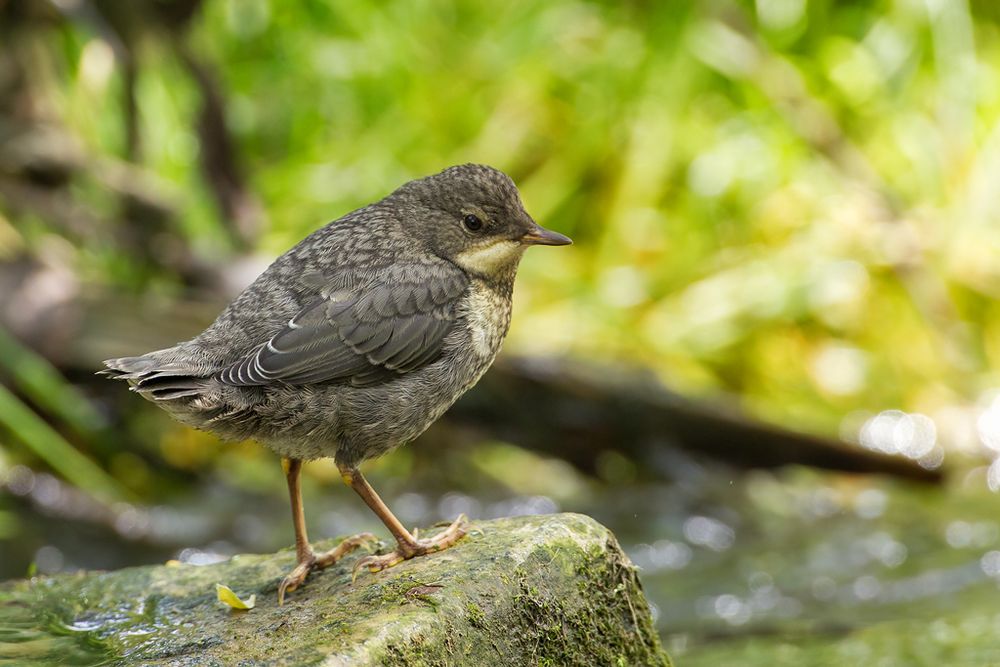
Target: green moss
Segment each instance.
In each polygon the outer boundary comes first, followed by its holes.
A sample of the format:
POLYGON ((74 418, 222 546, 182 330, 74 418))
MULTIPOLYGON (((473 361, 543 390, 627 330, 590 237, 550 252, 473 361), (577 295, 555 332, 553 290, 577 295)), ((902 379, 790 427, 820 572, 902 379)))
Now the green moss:
POLYGON ((435 643, 431 659, 428 643, 422 640, 394 646, 386 656, 388 665, 412 665, 417 658, 447 661, 461 656, 464 664, 611 665, 670 665, 669 661, 659 649, 651 618, 634 570, 610 534, 605 532, 602 540, 582 542, 577 534, 544 541, 529 553, 506 580, 500 579, 503 590, 497 595, 466 603, 465 628, 452 626, 447 632, 447 641, 435 643))
POLYGON ((486 628, 486 616, 482 609, 474 602, 470 602, 466 605, 467 615, 467 619, 471 626, 475 628, 482 629, 486 628))
POLYGON ((206 664, 273 663, 311 665, 330 660, 333 664, 406 666, 469 665, 668 665, 667 657, 661 652, 635 571, 607 530, 587 517, 570 514, 483 522, 453 549, 404 563, 376 575, 361 573, 353 583, 350 571, 358 555, 309 578, 305 586, 291 594, 283 607, 276 606, 276 583, 295 562, 290 550, 264 556, 241 556, 219 565, 133 568, 111 573, 47 578, 0 587, 0 608, 30 609, 36 631, 69 641, 103 655, 150 664, 206 664), (235 613, 215 601, 214 583, 226 583, 242 596, 257 593, 257 606, 251 611, 235 613))

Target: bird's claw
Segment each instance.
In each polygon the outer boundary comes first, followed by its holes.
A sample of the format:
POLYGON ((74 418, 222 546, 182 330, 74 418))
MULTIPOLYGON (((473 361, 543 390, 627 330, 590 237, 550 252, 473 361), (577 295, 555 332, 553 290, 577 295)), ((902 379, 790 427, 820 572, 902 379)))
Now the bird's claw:
POLYGON ((315 557, 312 560, 301 562, 287 575, 282 579, 278 589, 278 604, 282 607, 286 592, 291 592, 298 588, 304 581, 315 565, 315 557))
POLYGON ((371 573, 376 573, 394 566, 408 559, 448 549, 468 533, 468 520, 463 513, 443 531, 433 537, 420 540, 415 540, 411 543, 399 542, 396 549, 386 554, 377 555, 373 554, 364 557, 355 562, 352 575, 355 580, 358 573, 362 568, 367 568, 371 573))
POLYGON ((334 548, 320 554, 311 553, 307 559, 301 560, 293 570, 281 580, 278 590, 278 600, 279 606, 283 605, 285 594, 296 590, 305 580, 312 570, 322 569, 336 563, 342 558, 359 547, 379 541, 374 535, 366 532, 344 539, 334 548))

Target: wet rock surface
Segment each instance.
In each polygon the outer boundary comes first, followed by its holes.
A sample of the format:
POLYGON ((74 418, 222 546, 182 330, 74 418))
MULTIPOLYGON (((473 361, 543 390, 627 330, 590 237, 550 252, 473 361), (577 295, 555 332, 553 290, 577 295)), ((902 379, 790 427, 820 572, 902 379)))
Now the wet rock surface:
MULTIPOLYGON (((570 513, 475 522, 469 535, 450 550, 409 561, 381 573, 360 572, 352 582, 352 567, 361 554, 354 554, 336 566, 314 575, 279 608, 276 593, 279 580, 295 563, 291 549, 271 555, 240 555, 224 563, 205 566, 171 564, 12 582, 0 586, 0 622, 13 633, 0 641, 0 664, 66 664, 219 665, 670 665, 659 644, 635 570, 609 530, 587 517, 570 513), (257 606, 247 611, 232 610, 217 601, 215 583, 228 585, 244 600, 255 593, 257 606)), ((320 550, 334 544, 333 540, 316 545, 320 550)))

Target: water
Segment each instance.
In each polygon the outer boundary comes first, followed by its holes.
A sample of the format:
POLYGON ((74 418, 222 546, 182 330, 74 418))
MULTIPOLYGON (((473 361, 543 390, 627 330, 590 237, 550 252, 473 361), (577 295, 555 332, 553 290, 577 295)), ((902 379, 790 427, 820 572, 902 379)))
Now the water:
MULTIPOLYGON (((885 664, 926 664, 894 654, 907 644, 893 645, 914 631, 905 624, 939 628, 940 642, 933 633, 919 631, 930 644, 923 652, 930 665, 937 650, 948 659, 947 643, 959 636, 965 649, 987 649, 995 631, 985 635, 954 630, 969 625, 1000 623, 1000 526, 995 513, 997 498, 985 487, 985 470, 976 471, 942 488, 923 487, 877 478, 852 478, 801 469, 727 476, 719 469, 707 471, 698 484, 685 490, 659 489, 616 503, 617 509, 634 508, 631 523, 621 510, 604 517, 609 524, 620 521, 619 535, 642 572, 642 580, 656 611, 658 627, 671 654, 685 665, 774 664, 775 656, 791 646, 787 664, 868 664, 849 657, 851 645, 869 657, 888 660, 885 664), (651 501, 684 509, 656 512, 647 524, 641 507, 651 501)), ((947 662, 943 664, 1000 664, 991 658, 986 662, 947 662)))
POLYGON ((45 613, 33 608, 9 603, 0 605, 0 667, 42 667, 46 665, 83 666, 90 667, 112 663, 113 656, 109 655, 85 628, 75 628, 64 625, 54 619, 48 619, 45 613))

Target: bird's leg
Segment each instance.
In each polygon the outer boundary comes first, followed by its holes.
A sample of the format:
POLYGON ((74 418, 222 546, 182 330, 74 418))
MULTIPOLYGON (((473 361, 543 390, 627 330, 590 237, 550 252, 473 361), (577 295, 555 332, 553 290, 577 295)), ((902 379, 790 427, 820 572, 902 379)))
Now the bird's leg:
POLYGON ((333 549, 320 554, 314 552, 308 540, 301 494, 300 477, 302 463, 300 459, 283 458, 282 462, 289 491, 295 534, 295 543, 297 559, 297 565, 280 583, 278 593, 279 606, 283 604, 285 593, 294 590, 303 583, 311 570, 324 568, 337 562, 345 555, 362 545, 377 540, 371 533, 364 533, 350 537, 344 540, 333 549))
POLYGON ((461 515, 446 529, 434 537, 426 539, 418 539, 404 527, 378 495, 357 468, 340 466, 341 475, 345 482, 354 489, 364 501, 383 522, 397 542, 397 548, 392 552, 380 556, 370 555, 358 560, 354 569, 366 567, 372 572, 377 572, 393 566, 405 560, 418 556, 443 550, 453 545, 466 534, 467 522, 465 515, 461 515))

